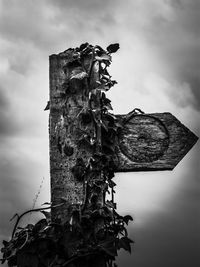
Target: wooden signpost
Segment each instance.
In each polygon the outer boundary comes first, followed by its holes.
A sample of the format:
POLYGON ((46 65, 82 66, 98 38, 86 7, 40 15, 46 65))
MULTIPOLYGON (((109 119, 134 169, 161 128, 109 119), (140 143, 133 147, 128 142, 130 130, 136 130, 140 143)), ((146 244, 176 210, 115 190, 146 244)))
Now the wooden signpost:
MULTIPOLYGON (((58 199, 64 198, 68 198, 69 202, 77 203, 81 203, 82 184, 74 182, 74 176, 72 170, 73 166, 76 164, 77 158, 85 159, 86 163, 88 159, 92 154, 86 148, 78 149, 77 141, 83 133, 89 137, 88 131, 88 125, 84 126, 80 121, 80 115, 82 111, 87 109, 88 95, 84 95, 85 90, 83 81, 84 77, 79 80, 78 75, 84 71, 79 68, 71 68, 66 66, 68 62, 72 61, 70 49, 65 52, 55 55, 50 56, 50 157, 51 179, 52 189, 51 194, 53 202, 57 204, 56 196, 59 195, 58 199), (62 99, 67 90, 72 90, 68 94, 67 99, 62 99), (77 78, 72 79, 73 71, 77 78)), ((117 145, 115 148, 115 172, 145 171, 158 170, 172 170, 187 153, 198 140, 197 136, 186 127, 176 118, 171 113, 160 113, 146 114, 136 109, 126 115, 116 115, 117 120, 124 125, 117 137, 117 145)), ((86 69, 88 66, 89 59, 85 61, 86 69)), ((92 79, 97 78, 98 74, 94 74, 92 79)), ((95 129, 91 128, 89 130, 91 132, 95 129)), ((63 207, 62 208, 63 213, 65 213, 63 207)))
POLYGON ((99 46, 93 46, 86 43, 75 49, 69 49, 57 55, 50 55, 50 100, 45 110, 50 109, 49 124, 50 150, 51 202, 45 206, 27 211, 20 215, 16 214, 13 218, 17 218, 10 241, 3 241, 4 246, 1 250, 3 254, 2 264, 7 261, 9 266, 28 267, 116 267, 115 260, 118 250, 122 248, 130 252, 132 240, 128 236, 126 226, 133 218, 129 215, 122 216, 117 213, 114 197, 114 190, 115 184, 113 180, 114 172, 172 170, 196 142, 198 138, 177 119, 171 113, 162 113, 146 114, 139 109, 135 109, 126 115, 113 115, 110 111, 112 107, 110 101, 106 96, 106 92, 116 83, 111 77, 107 69, 111 62, 111 54, 119 49, 119 44, 112 44, 104 50, 99 46), (40 211, 46 216, 34 225, 30 224, 24 227, 18 227, 21 218, 28 213, 40 211), (49 208, 52 212, 46 212, 49 208))
MULTIPOLYGON (((83 44, 82 47, 75 49, 69 49, 57 55, 50 55, 50 124, 49 128, 50 140, 50 161, 51 183, 51 196, 53 205, 58 205, 64 201, 66 202, 63 206, 52 209, 52 215, 55 220, 59 218, 62 222, 68 220, 71 215, 70 205, 76 207, 91 204, 91 198, 88 203, 84 203, 87 193, 87 187, 86 182, 90 176, 85 170, 91 163, 94 153, 102 152, 102 147, 106 147, 109 144, 113 151, 114 172, 119 172, 161 170, 172 170, 196 142, 198 138, 177 119, 171 113, 163 113, 145 114, 138 109, 136 109, 126 115, 113 115, 113 119, 118 127, 117 134, 113 138, 112 131, 107 142, 104 142, 104 133, 108 133, 109 123, 112 124, 111 119, 105 126, 102 116, 102 111, 105 106, 109 109, 110 102, 105 96, 104 92, 112 86, 115 82, 110 80, 111 76, 107 73, 107 68, 111 60, 110 54, 114 51, 109 51, 109 46, 106 53, 99 46, 93 47, 87 44, 83 44), (95 119, 90 117, 90 113, 95 114, 95 119)), ((100 172, 95 178, 97 183, 103 179, 100 172)), ((101 205, 105 201, 104 196, 100 193, 101 205)), ((104 266, 102 261, 99 266, 104 266)), ((108 113, 104 112, 104 117, 108 113)))

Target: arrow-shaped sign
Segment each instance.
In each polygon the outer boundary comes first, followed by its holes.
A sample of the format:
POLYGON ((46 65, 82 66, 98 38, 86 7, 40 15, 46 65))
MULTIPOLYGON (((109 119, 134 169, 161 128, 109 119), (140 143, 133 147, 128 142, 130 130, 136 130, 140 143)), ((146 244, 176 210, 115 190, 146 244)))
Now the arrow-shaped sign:
POLYGON ((118 146, 116 150, 116 172, 138 171, 161 170, 172 170, 188 152, 198 140, 198 137, 193 133, 176 118, 170 113, 137 114, 133 114, 129 113, 128 115, 118 115, 117 118, 123 123, 123 127, 120 132, 118 140, 118 146))

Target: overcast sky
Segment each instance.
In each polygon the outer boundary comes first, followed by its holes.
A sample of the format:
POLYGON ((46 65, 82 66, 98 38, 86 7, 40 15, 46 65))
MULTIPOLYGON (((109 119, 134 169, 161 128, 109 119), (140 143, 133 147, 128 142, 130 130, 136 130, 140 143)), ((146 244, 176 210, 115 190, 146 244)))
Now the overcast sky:
MULTIPOLYGON (((120 50, 114 55, 110 73, 119 82, 109 93, 116 113, 127 113, 137 106, 146 112, 171 112, 198 136, 200 136, 200 14, 200 0, 105 0, 42 0, 38 1, 28 0, 0 0, 0 147, 0 239, 8 239, 13 225, 8 221, 16 211, 20 213, 33 206, 34 199, 42 182, 42 187, 35 206, 39 206, 44 202, 49 200, 50 193, 49 182, 48 125, 48 112, 43 111, 48 99, 49 89, 48 73, 49 69, 48 56, 53 53, 58 53, 70 47, 75 47, 86 41, 94 45, 98 44, 105 48, 111 43, 120 42, 120 50)), ((134 250, 131 256, 126 253, 120 253, 119 266, 152 267, 200 267, 199 251, 200 247, 200 204, 199 160, 200 146, 199 141, 173 171, 117 174, 115 179, 117 183, 116 198, 119 210, 125 214, 131 214, 134 218, 134 223, 129 228, 131 238, 135 240, 134 250)))

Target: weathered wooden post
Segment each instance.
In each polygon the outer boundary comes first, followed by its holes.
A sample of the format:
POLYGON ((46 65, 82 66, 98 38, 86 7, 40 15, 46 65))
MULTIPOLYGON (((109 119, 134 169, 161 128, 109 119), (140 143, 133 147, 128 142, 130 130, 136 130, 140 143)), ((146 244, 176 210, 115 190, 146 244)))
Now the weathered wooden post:
MULTIPOLYGON (((102 62, 106 72, 106 67, 110 64, 111 56, 98 46, 94 47, 84 43, 80 48, 73 49, 69 49, 62 53, 50 56, 50 116, 49 123, 50 145, 50 163, 51 185, 51 193, 52 205, 57 207, 52 209, 52 220, 61 223, 70 222, 72 225, 77 216, 81 218, 86 214, 90 217, 86 212, 103 212, 105 197, 105 193, 107 189, 105 171, 109 172, 109 155, 105 156, 103 149, 102 138, 102 132, 103 118, 108 112, 104 102, 107 100, 102 92, 102 85, 100 80, 103 78, 103 71, 102 62)), ((96 252, 95 260, 89 262, 87 266, 106 266, 106 260, 103 254, 99 256, 96 252)), ((103 216, 99 214, 97 219, 93 221, 94 225, 94 233, 97 234, 100 230, 104 230, 104 221, 103 216)), ((107 75, 107 83, 111 80, 107 72, 104 78, 105 79, 107 75)), ((85 264, 81 262, 81 267, 85 264)))
POLYGON ((81 139, 87 136, 88 142, 92 142, 92 138, 94 138, 95 130, 89 113, 87 113, 89 108, 89 85, 87 79, 90 66, 90 61, 89 57, 84 59, 82 67, 77 63, 79 54, 70 49, 57 55, 50 56, 50 114, 49 123, 50 145, 50 164, 51 186, 51 196, 53 205, 56 204, 65 203, 64 205, 52 210, 52 218, 64 221, 68 220, 69 212, 69 205, 79 206, 84 203, 85 189, 83 180, 85 168, 88 164, 88 160, 92 157, 92 151, 89 145, 85 144, 81 144, 81 139), (74 169, 76 165, 78 169, 74 169))

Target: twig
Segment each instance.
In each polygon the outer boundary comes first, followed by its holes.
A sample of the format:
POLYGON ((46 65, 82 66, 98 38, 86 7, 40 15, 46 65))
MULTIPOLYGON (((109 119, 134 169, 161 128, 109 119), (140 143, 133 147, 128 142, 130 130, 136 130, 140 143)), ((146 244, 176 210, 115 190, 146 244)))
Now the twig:
POLYGON ((29 231, 24 232, 26 233, 26 238, 24 242, 18 249, 19 250, 23 248, 27 242, 29 237, 28 232, 29 231))
POLYGON ((35 212, 49 209, 57 207, 62 205, 65 203, 61 203, 61 204, 56 205, 42 208, 32 209, 25 212, 18 216, 17 220, 14 226, 12 233, 12 238, 13 238, 17 227, 19 223, 19 222, 23 216, 31 212, 35 212))

